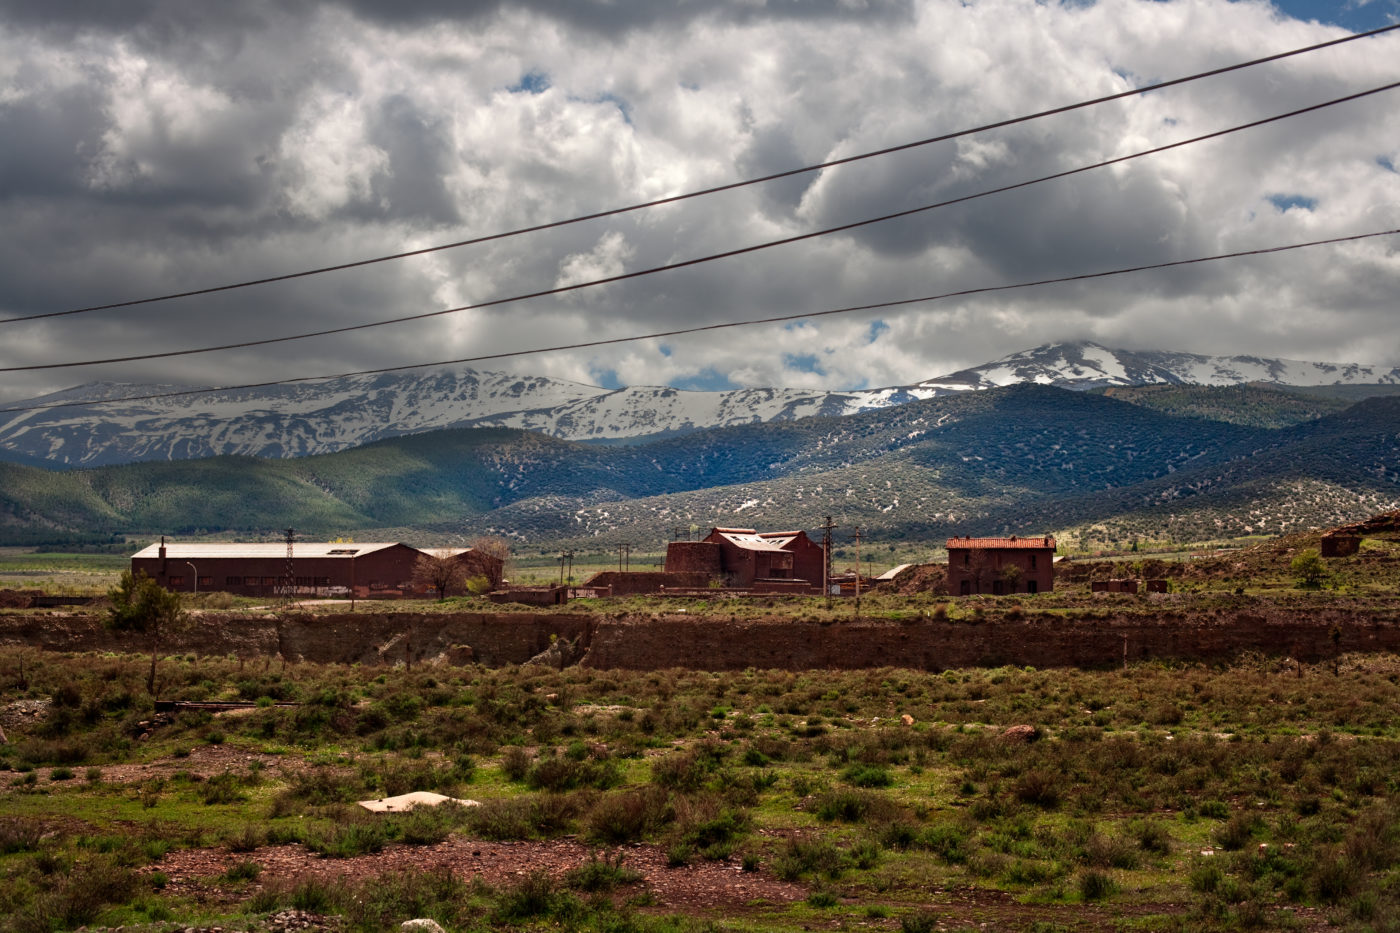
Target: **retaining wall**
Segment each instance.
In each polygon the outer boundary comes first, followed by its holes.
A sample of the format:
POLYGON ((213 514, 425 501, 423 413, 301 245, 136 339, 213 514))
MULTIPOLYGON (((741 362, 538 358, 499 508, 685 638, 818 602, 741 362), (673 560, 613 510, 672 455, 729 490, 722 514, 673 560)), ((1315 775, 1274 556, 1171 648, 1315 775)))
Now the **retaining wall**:
MULTIPOLYGON (((1341 652, 1400 652, 1400 612, 1271 609, 1263 611, 1185 613, 1070 619, 1060 616, 989 617, 984 622, 836 623, 774 621, 750 622, 682 615, 639 620, 609 619, 583 613, 478 613, 464 614, 352 613, 320 615, 255 616, 207 613, 162 648, 167 653, 230 654, 243 657, 280 656, 295 661, 379 664, 476 661, 491 666, 522 663, 547 648, 553 638, 577 641, 586 652, 582 664, 595 668, 654 669, 677 667, 708 670, 900 667, 931 670, 971 666, 1101 667, 1148 659, 1224 662, 1248 653, 1323 662, 1341 652)), ((32 645, 52 650, 144 652, 150 647, 143 638, 109 632, 94 613, 0 613, 0 645, 32 645)))

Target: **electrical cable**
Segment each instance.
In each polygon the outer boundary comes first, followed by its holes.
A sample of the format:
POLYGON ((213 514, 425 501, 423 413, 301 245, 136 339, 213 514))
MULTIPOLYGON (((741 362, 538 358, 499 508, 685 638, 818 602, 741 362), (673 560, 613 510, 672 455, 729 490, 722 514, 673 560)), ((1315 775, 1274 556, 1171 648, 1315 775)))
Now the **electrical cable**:
POLYGON ((913 149, 1111 102, 1308 53, 1400 29, 1400 23, 1252 60, 1135 88, 1131 90, 846 157, 640 203, 516 229, 387 255, 279 275, 174 293, 61 311, 46 312, 0 319, 0 325, 130 307, 245 288, 340 271, 489 242, 624 214, 742 188, 913 149))
POLYGON ((1150 149, 944 201, 704 256, 573 284, 451 308, 304 333, 217 345, 126 356, 20 366, 0 367, 0 373, 38 371, 162 359, 249 348, 335 335, 492 307, 566 293, 688 267, 859 228, 1087 172, 1276 122, 1398 88, 1400 81, 1386 85, 1150 149))
POLYGON ((24 406, 0 407, 0 414, 16 413, 70 407, 80 407, 191 396, 382 374, 434 367, 475 363, 508 358, 568 351, 653 339, 659 339, 705 332, 876 310, 992 293, 1099 279, 1130 274, 1283 252, 1400 234, 1400 228, 1327 238, 1313 241, 1225 253, 1024 282, 964 289, 920 297, 879 302, 827 310, 717 323, 650 333, 430 362, 408 364, 327 375, 293 377, 270 381, 91 400, 64 401, 24 406))

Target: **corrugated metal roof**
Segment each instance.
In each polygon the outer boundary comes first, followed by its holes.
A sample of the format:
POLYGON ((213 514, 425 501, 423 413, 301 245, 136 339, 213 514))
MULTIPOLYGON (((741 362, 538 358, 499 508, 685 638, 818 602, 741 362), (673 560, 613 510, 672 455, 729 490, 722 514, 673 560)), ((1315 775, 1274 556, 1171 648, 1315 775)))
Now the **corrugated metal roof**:
MULTIPOLYGON (((167 558, 173 560, 187 560, 233 558, 286 558, 286 542, 270 543, 169 543, 165 545, 167 558)), ((297 541, 293 546, 294 558, 341 558, 360 557, 370 553, 397 546, 400 542, 374 543, 330 543, 297 541)), ((158 559, 161 544, 155 543, 132 555, 132 559, 158 559)))
POLYGON ((736 546, 747 550, 786 553, 781 545, 769 540, 751 531, 746 533, 734 532, 729 532, 722 529, 715 529, 722 537, 736 546))
POLYGON ((989 537, 985 538, 955 537, 947 540, 945 548, 976 549, 1035 549, 1056 547, 1053 536, 1016 537, 989 537))

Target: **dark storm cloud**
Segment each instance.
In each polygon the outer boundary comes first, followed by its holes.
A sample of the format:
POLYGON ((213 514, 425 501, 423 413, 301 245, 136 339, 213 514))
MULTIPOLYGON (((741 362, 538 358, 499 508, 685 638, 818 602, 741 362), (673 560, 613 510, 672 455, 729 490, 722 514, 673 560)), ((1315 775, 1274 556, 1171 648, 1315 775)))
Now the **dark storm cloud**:
POLYGON ((381 103, 371 127, 369 139, 388 154, 387 168, 374 178, 373 191, 382 216, 405 220, 423 220, 440 224, 459 223, 461 219, 444 184, 444 177, 449 170, 450 146, 442 122, 427 115, 412 100, 397 94, 381 103))
MULTIPOLYGON (((1124 88, 1122 73, 1169 77, 1329 37, 1333 33, 1280 20, 1261 4, 1106 1, 1091 6, 997 0, 870 3, 531 2, 51 3, 0 1, 0 318, 292 272, 552 220, 835 158, 1124 88)), ((1382 224, 1398 152, 1394 106, 1383 103, 1286 128, 852 232, 592 290, 349 335, 176 360, 0 379, 0 396, 13 398, 89 379, 233 382, 416 362, 740 318, 785 314, 1258 246, 1382 224), (1283 194, 1312 207, 1284 212, 1268 199, 1283 194)), ((1136 98, 1123 105, 619 218, 342 273, 137 309, 0 329, 0 366, 255 339, 430 311, 703 256, 1022 180, 1388 80, 1394 58, 1369 45, 1199 89, 1136 98)), ((1371 247, 1278 263, 1241 264, 890 313, 872 341, 868 316, 785 329, 730 331, 676 343, 669 355, 645 344, 594 353, 532 357, 496 365, 575 378, 614 369, 624 382, 684 382, 707 370, 741 383, 907 383, 1049 339, 1163 334, 1253 353, 1262 333, 1297 356, 1341 354, 1375 332, 1395 280, 1395 254, 1371 247)))
POLYGON ((101 134, 105 125, 103 96, 97 90, 89 88, 66 88, 54 94, 20 99, 0 106, 0 186, 0 199, 61 197, 74 195, 85 190, 92 162, 101 148, 101 134))

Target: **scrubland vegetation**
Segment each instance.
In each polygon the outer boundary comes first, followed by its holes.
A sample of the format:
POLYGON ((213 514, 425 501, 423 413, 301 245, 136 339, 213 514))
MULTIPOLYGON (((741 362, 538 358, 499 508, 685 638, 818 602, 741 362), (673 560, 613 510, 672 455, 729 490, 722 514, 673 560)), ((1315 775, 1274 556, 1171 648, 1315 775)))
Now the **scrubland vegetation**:
POLYGON ((1392 929, 1400 912, 1399 661, 1389 656, 1344 657, 1338 668, 1249 659, 1228 667, 1141 665, 1110 671, 1020 669, 729 673, 464 668, 374 669, 179 657, 162 661, 166 699, 246 701, 255 705, 235 716, 196 710, 156 715, 144 689, 144 660, 135 656, 76 656, 0 650, 0 711, 10 744, 0 745, 0 927, 18 933, 136 924, 249 926, 287 906, 338 916, 353 930, 383 930, 413 916, 433 916, 450 929, 524 928, 653 929, 972 929, 991 921, 998 929, 1392 929), (264 870, 269 846, 296 847, 310 864, 453 840, 583 841, 596 853, 567 873, 528 873, 496 886, 448 872, 388 872, 342 880, 264 870), (796 899, 758 901, 731 913, 660 903, 626 857, 639 845, 661 852, 672 867, 714 864, 800 886, 796 899), (483 804, 374 816, 353 801, 427 789, 483 804), (194 887, 170 885, 163 863, 189 849, 221 852, 228 867, 194 887))

